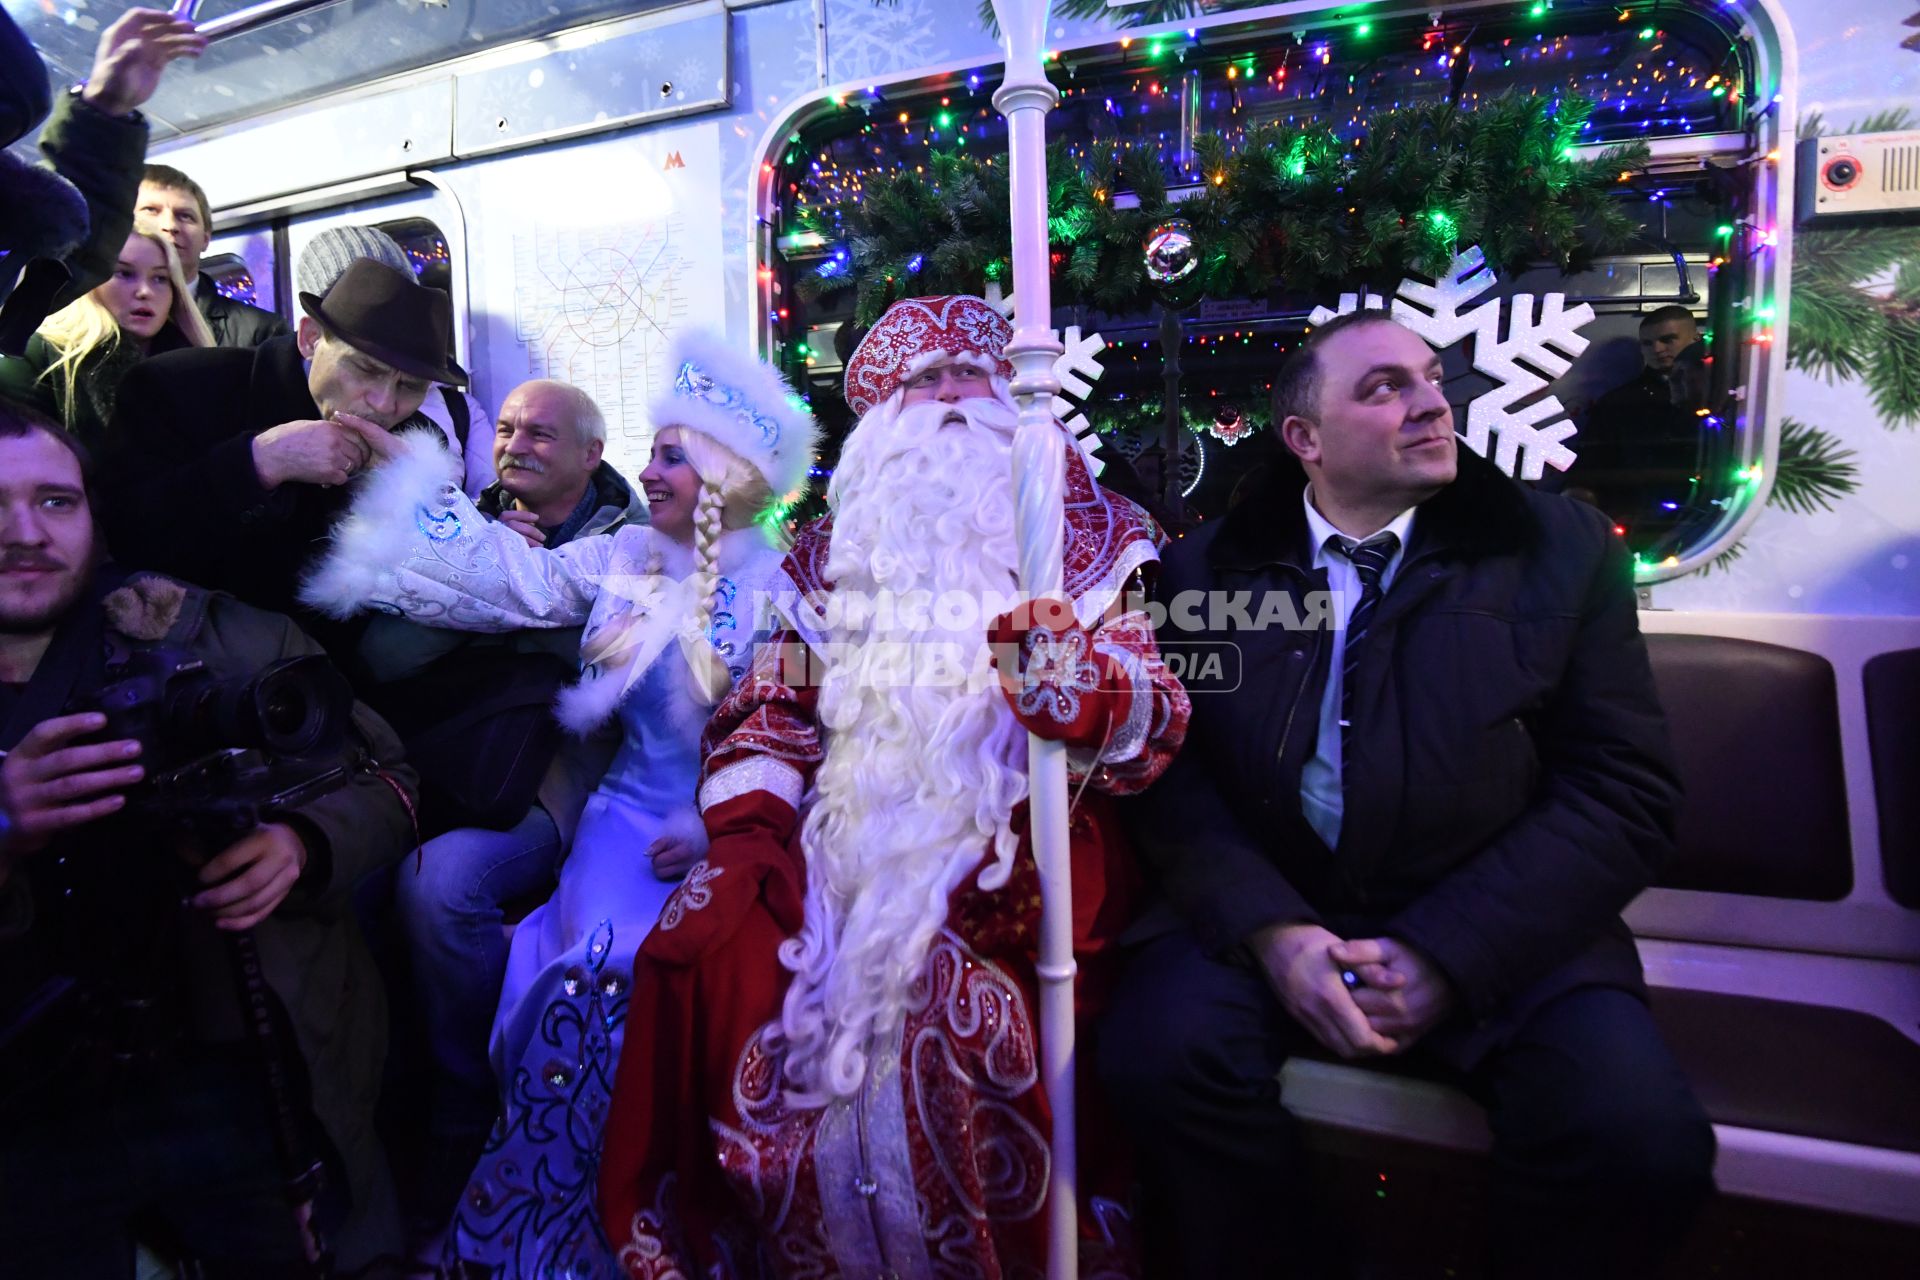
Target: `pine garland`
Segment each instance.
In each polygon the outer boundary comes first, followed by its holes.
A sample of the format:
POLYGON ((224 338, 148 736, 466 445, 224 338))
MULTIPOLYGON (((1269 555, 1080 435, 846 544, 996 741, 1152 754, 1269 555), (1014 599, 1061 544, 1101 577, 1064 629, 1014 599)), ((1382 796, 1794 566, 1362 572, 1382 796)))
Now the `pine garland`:
MULTIPOLYGON (((1053 19, 1083 19, 1106 18, 1123 28, 1158 24, 1194 17, 1206 12, 1250 6, 1258 0, 1238 0, 1234 2, 1219 0, 1148 0, 1116 12, 1105 0, 1056 0, 1050 10, 1053 19)), ((984 29, 997 38, 999 30, 991 0, 979 0, 977 13, 984 29)))
MULTIPOLYGON (((1478 243, 1495 269, 1511 272, 1543 259, 1571 272, 1633 240, 1637 224, 1613 196, 1621 172, 1643 166, 1648 153, 1640 143, 1610 149, 1595 161, 1576 161, 1570 152, 1594 106, 1586 99, 1504 95, 1470 110, 1433 102, 1376 115, 1368 133, 1347 146, 1326 126, 1263 125, 1235 144, 1218 135, 1201 135, 1193 145, 1204 184, 1186 200, 1171 199, 1157 154, 1102 141, 1078 159, 1058 144, 1049 153, 1049 221, 1057 287, 1066 300, 1117 312, 1143 311, 1159 299, 1146 275, 1141 247, 1150 229, 1175 217, 1192 225, 1199 257, 1200 296, 1222 299, 1262 296, 1274 291, 1325 293, 1365 284, 1387 290, 1410 270, 1438 275, 1461 245, 1478 243), (1137 207, 1117 209, 1114 197, 1125 190, 1138 197, 1137 207)), ((975 293, 1011 275, 1006 161, 957 151, 933 155, 923 173, 900 172, 871 179, 863 199, 801 211, 801 226, 830 239, 843 238, 847 259, 834 257, 796 282, 802 302, 854 286, 856 324, 868 325, 898 297, 951 292, 975 293)))
MULTIPOLYGON (((1104 437, 1131 430, 1155 440, 1159 439, 1164 424, 1163 403, 1158 395, 1131 399, 1107 399, 1085 406, 1084 411, 1095 431, 1104 437)), ((1247 402, 1231 401, 1232 407, 1238 410, 1249 434, 1255 433, 1271 425, 1271 407, 1264 397, 1256 397, 1247 402)), ((1186 428, 1196 434, 1212 434, 1215 422, 1205 410, 1206 402, 1202 401, 1196 406, 1182 404, 1182 417, 1186 428)))

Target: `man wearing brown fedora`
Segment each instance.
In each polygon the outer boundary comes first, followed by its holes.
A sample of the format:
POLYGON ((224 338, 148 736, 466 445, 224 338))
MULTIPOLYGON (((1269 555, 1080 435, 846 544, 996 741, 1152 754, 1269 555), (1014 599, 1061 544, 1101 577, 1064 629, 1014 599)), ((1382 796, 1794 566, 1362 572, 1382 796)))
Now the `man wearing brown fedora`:
POLYGON ((114 557, 127 566, 160 570, 237 596, 253 605, 295 615, 326 643, 330 628, 295 605, 295 592, 308 559, 346 503, 342 487, 374 457, 390 431, 409 423, 433 383, 464 385, 468 375, 449 358, 453 313, 446 293, 419 285, 409 273, 365 258, 350 264, 323 296, 300 293, 303 316, 296 332, 249 349, 197 348, 162 355, 137 366, 125 378, 103 465, 102 520, 114 557))

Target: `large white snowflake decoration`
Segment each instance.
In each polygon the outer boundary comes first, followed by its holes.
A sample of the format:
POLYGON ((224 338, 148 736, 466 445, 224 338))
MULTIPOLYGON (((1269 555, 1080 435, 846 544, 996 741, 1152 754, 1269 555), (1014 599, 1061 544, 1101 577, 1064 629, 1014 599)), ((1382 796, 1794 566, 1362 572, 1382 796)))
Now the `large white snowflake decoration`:
MULTIPOLYGON (((1565 442, 1577 432, 1557 397, 1541 394, 1552 379, 1565 373, 1589 341, 1577 331, 1594 319, 1592 308, 1585 303, 1568 309, 1563 293, 1541 295, 1536 319, 1533 294, 1515 294, 1511 299, 1505 336, 1501 333, 1502 303, 1496 298, 1470 306, 1497 283, 1480 249, 1472 246, 1455 257, 1444 278, 1433 284, 1410 278, 1401 281, 1391 305, 1391 316, 1440 349, 1473 338, 1472 367, 1498 380, 1499 385, 1469 403, 1463 440, 1507 474, 1530 480, 1541 478, 1547 465, 1565 471, 1577 458, 1565 442)), ((1337 310, 1316 308, 1309 320, 1316 325, 1362 307, 1378 309, 1387 301, 1373 294, 1344 294, 1337 310)))
POLYGON ((1099 332, 1085 338, 1079 325, 1069 325, 1063 335, 1065 351, 1055 364, 1054 369, 1064 394, 1055 396, 1052 405, 1055 414, 1076 436, 1090 429, 1087 419, 1067 396, 1084 403, 1093 389, 1093 385, 1105 372, 1098 360, 1106 345, 1099 332))
MULTIPOLYGON (((1091 424, 1077 404, 1065 397, 1071 396, 1083 403, 1093 390, 1092 384, 1105 373, 1099 359, 1107 346, 1101 334, 1083 336, 1080 325, 1069 325, 1062 336, 1065 351, 1055 362, 1054 371, 1064 393, 1053 398, 1051 407, 1054 414, 1076 438, 1095 476, 1099 475, 1105 464, 1092 455, 1100 442, 1091 424)), ((1015 294, 1003 294, 998 283, 989 281, 983 299, 1011 321, 1016 307, 1015 294)))

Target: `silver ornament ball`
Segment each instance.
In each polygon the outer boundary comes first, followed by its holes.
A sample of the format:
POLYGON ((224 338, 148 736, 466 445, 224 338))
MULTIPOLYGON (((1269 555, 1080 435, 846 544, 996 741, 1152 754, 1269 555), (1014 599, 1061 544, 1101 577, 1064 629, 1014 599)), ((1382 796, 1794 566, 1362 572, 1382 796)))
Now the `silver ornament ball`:
POLYGON ((1183 219, 1172 219, 1155 227, 1148 235, 1143 245, 1145 270, 1153 285, 1163 288, 1183 282, 1198 270, 1199 260, 1191 225, 1183 219))

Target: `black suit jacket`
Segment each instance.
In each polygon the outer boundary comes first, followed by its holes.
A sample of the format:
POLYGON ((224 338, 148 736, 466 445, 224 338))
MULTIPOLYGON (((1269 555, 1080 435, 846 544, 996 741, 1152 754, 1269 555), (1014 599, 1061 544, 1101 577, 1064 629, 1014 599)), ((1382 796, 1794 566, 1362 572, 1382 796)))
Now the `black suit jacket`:
POLYGON ((1135 804, 1137 843, 1176 906, 1210 952, 1232 954, 1259 927, 1289 921, 1322 922, 1345 937, 1396 936, 1431 956, 1457 989, 1464 1013, 1435 1047, 1466 1061, 1548 996, 1592 982, 1640 990, 1639 960, 1618 912, 1651 881, 1671 848, 1680 793, 1636 612, 1627 554, 1602 515, 1579 502, 1525 490, 1463 447, 1457 481, 1421 507, 1401 568, 1373 617, 1355 675, 1354 710, 1339 847, 1330 850, 1305 821, 1299 800, 1301 771, 1314 750, 1319 704, 1337 635, 1312 624, 1311 592, 1325 589, 1324 573, 1313 570, 1301 498, 1306 478, 1287 458, 1262 491, 1176 544, 1163 558, 1158 595, 1172 607, 1158 638, 1165 653, 1197 640, 1236 645, 1242 665, 1217 681, 1188 677, 1193 709, 1185 748, 1164 777, 1135 804), (1237 592, 1248 622, 1201 607, 1197 630, 1179 595, 1237 592))
POLYGON ((206 587, 226 591, 255 606, 311 620, 295 603, 299 576, 347 502, 346 491, 290 482, 271 492, 261 487, 250 448, 255 435, 285 422, 319 418, 294 339, 288 335, 251 349, 197 348, 160 355, 135 366, 122 380, 102 470, 101 521, 116 559, 125 566, 165 572, 206 587))
POLYGON ((288 335, 292 330, 278 314, 221 295, 210 278, 203 274, 196 281, 195 303, 208 323, 216 346, 249 348, 257 346, 271 339, 288 335))

